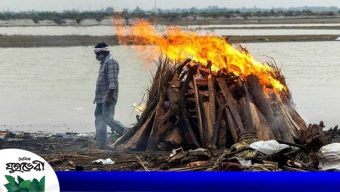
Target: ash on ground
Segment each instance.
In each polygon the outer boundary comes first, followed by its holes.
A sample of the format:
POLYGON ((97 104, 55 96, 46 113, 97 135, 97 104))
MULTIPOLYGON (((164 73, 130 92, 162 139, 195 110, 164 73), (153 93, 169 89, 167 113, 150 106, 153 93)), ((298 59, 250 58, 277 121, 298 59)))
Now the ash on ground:
MULTIPOLYGON (((5 131, 0 131, 0 149, 13 148, 17 148, 27 150, 35 153, 41 156, 49 162, 56 171, 314 171, 321 170, 317 152, 310 151, 303 145, 290 146, 277 152, 270 154, 266 154, 249 147, 253 141, 245 141, 235 144, 232 148, 223 150, 213 150, 200 148, 191 150, 187 149, 179 148, 168 151, 128 151, 98 150, 95 145, 95 138, 94 133, 87 134, 73 133, 56 134, 15 132, 5 131)), ((333 142, 340 142, 340 132, 337 130, 333 142)), ((114 140, 111 134, 110 139, 113 144, 114 140)))

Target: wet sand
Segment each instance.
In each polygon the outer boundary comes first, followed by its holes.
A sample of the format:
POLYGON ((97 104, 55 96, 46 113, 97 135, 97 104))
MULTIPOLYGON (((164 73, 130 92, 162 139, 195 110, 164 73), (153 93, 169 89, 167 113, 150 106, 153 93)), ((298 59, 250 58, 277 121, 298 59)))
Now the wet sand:
MULTIPOLYGON (((126 151, 100 150, 96 148, 94 133, 84 134, 72 133, 56 134, 52 134, 37 132, 33 133, 21 132, 7 132, 9 133, 5 138, 1 138, 1 133, 7 133, 0 130, 0 149, 13 148, 27 150, 38 154, 51 164, 55 171, 126 171, 165 170, 182 166, 181 164, 168 164, 167 162, 171 151, 153 151, 149 152, 145 151, 126 151), (92 163, 94 161, 98 159, 106 159, 109 158, 115 163, 111 165, 104 165, 92 163)), ((216 155, 221 154, 222 150, 215 151, 216 155)), ((113 138, 109 136, 109 142, 113 143, 113 138)))

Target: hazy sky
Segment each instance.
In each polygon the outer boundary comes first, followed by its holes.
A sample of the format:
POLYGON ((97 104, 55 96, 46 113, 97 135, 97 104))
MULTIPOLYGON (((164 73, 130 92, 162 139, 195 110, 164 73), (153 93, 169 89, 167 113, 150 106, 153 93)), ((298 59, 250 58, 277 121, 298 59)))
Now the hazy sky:
MULTIPOLYGON (((149 9, 154 8, 155 0, 0 0, 0 10, 22 11, 23 10, 50 10, 58 11, 74 9, 85 10, 94 10, 104 8, 111 6, 117 9, 128 8, 133 9, 138 6, 144 9, 149 9)), ((156 0, 157 8, 179 8, 204 7, 216 5, 222 7, 236 8, 245 7, 254 7, 254 6, 262 8, 283 7, 287 8, 288 7, 313 6, 335 6, 340 7, 340 0, 156 0)))

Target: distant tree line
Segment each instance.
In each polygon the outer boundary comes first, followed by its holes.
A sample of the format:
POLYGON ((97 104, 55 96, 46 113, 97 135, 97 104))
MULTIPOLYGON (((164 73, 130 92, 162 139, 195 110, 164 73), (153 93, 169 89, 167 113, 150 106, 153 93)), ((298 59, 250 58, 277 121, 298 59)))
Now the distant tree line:
POLYGON ((279 8, 268 9, 252 8, 244 8, 236 9, 220 8, 216 6, 211 6, 207 8, 199 9, 194 7, 189 9, 171 9, 165 10, 161 9, 145 11, 138 7, 130 11, 126 9, 121 12, 126 16, 133 17, 143 17, 141 18, 147 17, 155 15, 162 18, 167 18, 177 16, 185 17, 188 16, 217 17, 223 16, 226 17, 231 17, 238 16, 245 17, 256 16, 260 17, 267 16, 329 16, 340 15, 340 10, 336 7, 305 7, 285 9, 279 8))
POLYGON ((199 9, 194 7, 189 9, 162 9, 144 10, 138 7, 132 10, 125 9, 121 11, 116 11, 110 7, 96 11, 81 11, 73 10, 61 12, 34 11, 20 12, 12 12, 8 11, 0 12, 0 20, 21 19, 32 19, 36 24, 43 20, 51 20, 58 24, 63 24, 66 19, 74 20, 78 23, 85 19, 95 19, 99 21, 106 17, 110 17, 114 14, 118 14, 127 20, 131 18, 140 18, 151 19, 156 17, 168 20, 173 20, 189 16, 196 17, 211 17, 215 18, 223 16, 228 18, 235 17, 241 17, 246 18, 250 17, 285 16, 333 16, 340 15, 340 10, 336 7, 307 7, 288 9, 278 9, 280 8, 272 9, 247 8, 235 9, 221 8, 214 6, 202 9, 199 9))
POLYGON ((46 20, 51 20, 58 24, 63 24, 65 21, 65 19, 69 19, 74 20, 78 23, 85 19, 96 19, 97 21, 101 21, 104 17, 112 16, 113 10, 112 8, 108 8, 104 10, 92 11, 79 11, 73 10, 61 12, 36 11, 20 12, 0 12, 0 20, 21 19, 32 19, 35 23, 39 23, 39 21, 46 20))

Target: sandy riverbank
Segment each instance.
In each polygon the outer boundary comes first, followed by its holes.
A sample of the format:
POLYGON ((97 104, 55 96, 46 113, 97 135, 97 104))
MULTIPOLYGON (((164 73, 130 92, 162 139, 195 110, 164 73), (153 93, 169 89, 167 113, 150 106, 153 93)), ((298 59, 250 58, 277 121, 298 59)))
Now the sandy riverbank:
MULTIPOLYGON (((59 47, 82 46, 92 46, 98 42, 104 41, 105 42, 109 42, 110 45, 119 45, 117 38, 117 36, 78 36, 74 35, 58 36, 32 36, 10 35, 0 35, 0 47, 59 47)), ((231 36, 228 40, 232 43, 258 42, 291 42, 320 41, 334 41, 340 36, 336 35, 276 35, 274 36, 231 36)))

